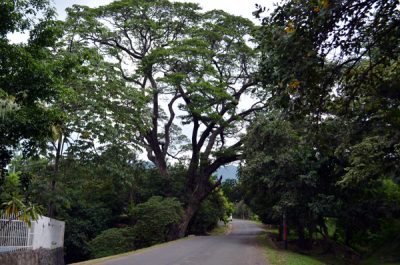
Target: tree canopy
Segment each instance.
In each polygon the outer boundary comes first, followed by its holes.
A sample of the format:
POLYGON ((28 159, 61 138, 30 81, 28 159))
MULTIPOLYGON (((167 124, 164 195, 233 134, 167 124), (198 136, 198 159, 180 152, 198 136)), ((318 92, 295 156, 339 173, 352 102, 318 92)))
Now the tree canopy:
POLYGON ((148 159, 156 165, 162 175, 168 177, 168 163, 172 158, 180 160, 186 158, 188 164, 186 190, 186 219, 182 224, 180 234, 184 233, 191 218, 198 208, 200 203, 213 189, 215 185, 209 182, 210 175, 221 166, 240 159, 240 133, 248 120, 255 112, 264 109, 263 98, 254 97, 254 103, 250 106, 241 105, 244 99, 259 88, 256 75, 257 67, 257 51, 250 45, 255 27, 249 20, 231 15, 221 11, 211 11, 202 13, 196 4, 161 1, 115 1, 108 5, 96 8, 81 6, 75 6, 69 9, 69 17, 67 21, 72 40, 80 44, 84 43, 88 47, 97 47, 99 51, 117 71, 122 84, 119 91, 104 100, 108 100, 108 114, 119 128, 126 128, 123 136, 127 141, 137 145, 146 150, 148 159), (188 138, 182 132, 182 128, 190 131, 188 138))
MULTIPOLYGON (((350 246, 368 245, 360 240, 368 233, 379 234, 383 227, 383 219, 395 223, 398 216, 398 208, 388 204, 391 187, 398 186, 399 103, 398 75, 400 18, 399 1, 302 1, 285 1, 263 20, 263 25, 258 35, 262 54, 260 74, 266 93, 270 93, 269 103, 276 108, 278 115, 266 115, 250 128, 246 146, 246 157, 242 172, 243 180, 256 211, 266 220, 279 222, 281 214, 286 211, 293 225, 300 227, 299 236, 304 238, 304 231, 311 233, 317 228, 325 235, 328 218, 334 218, 339 228, 337 236, 350 246)), ((256 14, 261 15, 262 7, 256 14)))

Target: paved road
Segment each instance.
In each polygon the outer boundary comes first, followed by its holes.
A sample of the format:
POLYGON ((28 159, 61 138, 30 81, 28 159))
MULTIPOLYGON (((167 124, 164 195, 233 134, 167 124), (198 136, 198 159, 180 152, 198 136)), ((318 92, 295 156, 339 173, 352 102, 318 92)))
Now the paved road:
POLYGON ((197 236, 187 240, 181 240, 165 246, 147 251, 119 258, 102 263, 100 265, 266 265, 265 259, 261 249, 256 246, 256 235, 263 230, 251 221, 233 220, 233 231, 229 235, 217 236, 197 236))

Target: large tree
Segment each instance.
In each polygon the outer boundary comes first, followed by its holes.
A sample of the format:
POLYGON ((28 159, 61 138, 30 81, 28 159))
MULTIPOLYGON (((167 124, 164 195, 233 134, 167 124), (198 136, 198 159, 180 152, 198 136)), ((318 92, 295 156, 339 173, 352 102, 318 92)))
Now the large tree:
POLYGON ((122 0, 97 8, 75 6, 69 10, 70 32, 74 34, 72 40, 90 46, 96 46, 114 66, 125 85, 119 87, 114 94, 106 98, 108 109, 106 115, 124 134, 123 138, 146 149, 148 159, 154 163, 165 178, 169 178, 168 164, 171 159, 187 158, 186 186, 184 199, 185 211, 183 219, 171 237, 184 236, 188 225, 201 203, 219 182, 215 183, 210 182, 210 176, 221 166, 240 159, 242 142, 238 135, 253 113, 263 108, 262 100, 255 98, 249 100, 250 91, 255 92, 258 88, 255 74, 257 54, 250 43, 254 26, 249 20, 228 14, 222 11, 213 11, 202 13, 196 4, 164 1, 122 0), (143 99, 146 104, 139 104, 138 98, 143 99), (247 98, 248 105, 243 103, 243 98, 247 98), (185 136, 189 136, 189 140, 185 142, 185 136))
POLYGON ((399 160, 398 147, 400 123, 398 119, 400 100, 399 88, 400 28, 399 1, 357 0, 335 1, 323 0, 306 2, 292 1, 284 1, 269 17, 264 19, 260 37, 262 47, 261 74, 264 82, 273 96, 271 100, 292 118, 309 120, 317 135, 321 124, 328 118, 342 119, 346 136, 340 149, 347 151, 353 151, 342 184, 353 182, 356 186, 359 180, 376 179, 384 175, 392 177, 397 181, 398 169, 395 165, 399 160), (372 160, 380 162, 381 166, 369 162, 369 170, 364 170, 363 161, 371 160, 371 154, 377 155, 372 160), (367 152, 360 152, 360 148, 367 152))
MULTIPOLYGON (((324 169, 313 179, 321 182, 325 187, 335 185, 334 195, 342 206, 337 208, 337 212, 323 211, 326 216, 335 214, 345 231, 346 244, 351 244, 355 234, 375 231, 379 225, 379 218, 390 218, 398 216, 398 210, 388 204, 389 200, 385 193, 390 185, 398 188, 399 164, 400 158, 399 151, 400 129, 399 116, 400 96, 399 92, 400 24, 399 2, 394 0, 382 1, 377 0, 313 1, 288 0, 281 3, 263 22, 259 35, 262 55, 260 75, 266 89, 266 93, 271 94, 270 102, 282 111, 282 119, 297 125, 301 121, 299 134, 303 137, 306 145, 328 162, 306 170, 310 171, 324 169)), ((250 148, 256 146, 250 141, 250 148)), ((276 156, 270 162, 280 157, 276 156)))
POLYGON ((331 103, 335 98, 344 105, 342 110, 350 113, 352 105, 357 106, 365 98, 363 94, 373 92, 377 96, 381 97, 390 94, 397 97, 393 87, 399 81, 392 75, 382 74, 384 67, 392 73, 397 69, 397 62, 399 55, 399 26, 400 14, 398 1, 360 0, 333 1, 325 0, 317 1, 283 1, 275 11, 263 20, 263 26, 259 34, 262 52, 261 69, 264 83, 271 91, 274 101, 278 106, 287 108, 287 112, 311 115, 317 120, 321 120, 324 113, 332 112, 331 103), (380 83, 387 86, 386 90, 372 91, 372 87, 378 88, 380 83))

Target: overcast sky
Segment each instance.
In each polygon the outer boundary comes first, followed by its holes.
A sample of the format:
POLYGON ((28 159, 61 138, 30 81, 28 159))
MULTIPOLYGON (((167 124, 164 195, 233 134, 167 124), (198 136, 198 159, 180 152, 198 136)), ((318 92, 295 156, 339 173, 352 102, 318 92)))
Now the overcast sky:
MULTIPOLYGON (((183 2, 191 2, 198 3, 204 10, 221 9, 227 12, 235 15, 239 15, 250 19, 256 21, 252 15, 252 13, 255 9, 255 4, 257 3, 267 7, 267 8, 271 8, 273 3, 277 1, 273 0, 186 0, 177 0, 183 2)), ((94 7, 112 2, 111 0, 52 0, 57 9, 59 15, 59 19, 65 19, 65 8, 72 6, 74 4, 87 5, 91 7, 94 7)))
MULTIPOLYGON (((247 18, 258 24, 259 22, 252 14, 253 11, 255 11, 255 5, 256 3, 260 4, 268 9, 273 9, 273 3, 277 2, 277 0, 176 0, 174 1, 186 2, 190 2, 197 3, 206 11, 217 9, 221 9, 229 13, 247 18)), ((58 15, 58 19, 63 20, 65 19, 66 15, 65 9, 75 4, 86 5, 92 7, 109 4, 113 0, 50 0, 56 8, 58 15)), ((8 35, 9 39, 14 43, 18 43, 27 41, 28 35, 24 33, 18 32, 8 35)))

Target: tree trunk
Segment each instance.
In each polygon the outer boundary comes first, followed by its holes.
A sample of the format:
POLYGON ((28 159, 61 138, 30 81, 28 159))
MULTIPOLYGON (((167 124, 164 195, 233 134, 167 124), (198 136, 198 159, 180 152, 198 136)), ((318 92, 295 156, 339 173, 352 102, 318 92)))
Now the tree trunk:
POLYGON ((350 227, 346 227, 345 230, 345 245, 349 247, 351 247, 351 244, 350 244, 352 237, 352 229, 350 227))
POLYGON ((173 240, 184 237, 187 235, 188 227, 190 222, 199 208, 201 203, 197 203, 199 204, 190 204, 185 207, 184 212, 184 213, 180 222, 180 223, 172 227, 167 236, 168 241, 173 240))
POLYGON ((48 217, 53 218, 55 215, 55 206, 53 197, 55 196, 56 184, 56 179, 59 173, 59 165, 62 153, 63 141, 63 136, 64 135, 60 134, 57 145, 56 149, 55 162, 54 161, 53 175, 51 180, 50 187, 51 196, 48 205, 48 217))
POLYGON ((278 236, 277 241, 282 241, 283 239, 283 225, 281 224, 279 224, 278 229, 278 236))
POLYGON ((205 176, 197 175, 190 175, 189 178, 188 183, 190 183, 186 192, 186 194, 190 194, 190 196, 186 203, 184 207, 184 213, 181 220, 179 224, 178 224, 172 228, 167 236, 168 240, 172 240, 183 237, 187 235, 188 227, 191 221, 196 213, 199 209, 202 202, 212 191, 214 187, 209 182, 209 176, 203 175, 205 176))
POLYGON ((306 244, 305 240, 306 241, 304 230, 304 229, 303 225, 299 224, 297 225, 298 241, 298 245, 301 249, 305 249, 306 244))
POLYGON ((323 236, 325 242, 328 242, 330 238, 329 237, 329 233, 327 225, 326 225, 325 221, 321 216, 319 219, 319 225, 321 229, 321 232, 323 236))
POLYGON ((183 237, 187 235, 188 227, 190 222, 200 207, 200 203, 199 205, 189 205, 186 207, 185 212, 182 219, 180 224, 179 225, 179 231, 178 236, 179 238, 183 237))

